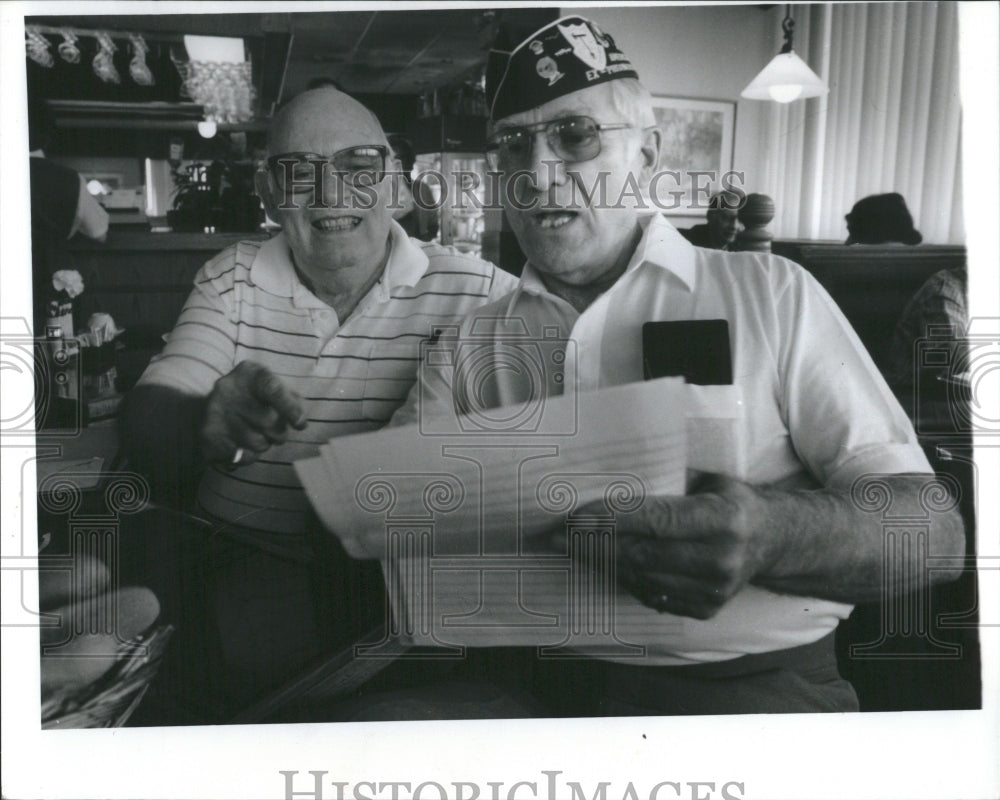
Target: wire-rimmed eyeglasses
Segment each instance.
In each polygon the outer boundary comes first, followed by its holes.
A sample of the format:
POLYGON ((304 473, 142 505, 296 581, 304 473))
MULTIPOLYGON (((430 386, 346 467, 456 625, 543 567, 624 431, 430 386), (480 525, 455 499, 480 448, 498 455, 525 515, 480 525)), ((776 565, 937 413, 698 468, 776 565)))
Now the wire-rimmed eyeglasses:
POLYGON ((634 127, 627 123, 600 124, 588 116, 572 116, 528 126, 506 127, 495 132, 487 142, 487 158, 491 168, 503 171, 524 169, 530 166, 535 132, 544 131, 548 145, 554 154, 568 163, 588 161, 599 156, 602 147, 601 132, 606 131, 628 129, 634 127))

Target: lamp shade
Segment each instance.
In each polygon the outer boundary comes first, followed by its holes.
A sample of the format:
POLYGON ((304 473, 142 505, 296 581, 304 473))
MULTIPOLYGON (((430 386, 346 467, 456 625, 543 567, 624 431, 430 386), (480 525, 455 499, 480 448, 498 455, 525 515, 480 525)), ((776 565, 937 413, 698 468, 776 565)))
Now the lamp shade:
POLYGON ((242 38, 186 35, 182 38, 190 60, 194 61, 228 63, 241 63, 245 61, 244 42, 242 38))
POLYGON ((826 94, 829 90, 825 84, 793 50, 775 56, 771 61, 741 93, 742 98, 757 100, 773 100, 780 103, 786 103, 802 98, 816 97, 826 94))

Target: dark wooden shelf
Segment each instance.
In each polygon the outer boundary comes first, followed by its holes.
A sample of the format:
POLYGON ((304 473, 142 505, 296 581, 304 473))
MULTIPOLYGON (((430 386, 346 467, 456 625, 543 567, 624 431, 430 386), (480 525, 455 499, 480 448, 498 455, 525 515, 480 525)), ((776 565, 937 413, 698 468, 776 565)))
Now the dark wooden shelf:
POLYGON ((75 238, 70 244, 71 250, 79 252, 122 251, 196 251, 217 252, 237 242, 248 240, 258 241, 270 238, 270 234, 263 232, 241 232, 208 234, 175 232, 155 233, 145 230, 120 230, 110 229, 106 241, 102 243, 80 237, 75 238))
MULTIPOLYGON (((64 118, 57 121, 59 129, 142 130, 196 131, 200 120, 142 119, 116 118, 99 119, 85 118, 64 118)), ((267 132, 268 122, 264 120, 258 120, 245 123, 218 123, 217 128, 218 132, 267 132)))

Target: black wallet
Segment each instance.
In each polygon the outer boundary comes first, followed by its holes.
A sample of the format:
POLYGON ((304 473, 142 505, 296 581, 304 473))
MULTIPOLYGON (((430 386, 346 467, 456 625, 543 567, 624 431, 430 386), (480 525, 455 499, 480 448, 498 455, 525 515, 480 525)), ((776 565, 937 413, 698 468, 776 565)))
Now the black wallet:
POLYGON ((664 377, 683 377, 688 383, 702 385, 731 385, 733 381, 728 321, 724 319, 706 320, 660 321, 644 323, 642 329, 644 379, 649 380, 664 377))

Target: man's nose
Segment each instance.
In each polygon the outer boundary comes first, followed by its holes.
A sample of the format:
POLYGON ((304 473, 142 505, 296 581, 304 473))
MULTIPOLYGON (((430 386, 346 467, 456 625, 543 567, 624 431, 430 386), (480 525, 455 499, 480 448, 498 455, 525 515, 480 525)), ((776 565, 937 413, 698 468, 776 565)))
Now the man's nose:
POLYGON ((566 183, 566 170, 564 160, 554 152, 549 143, 545 131, 538 131, 535 136, 528 168, 532 174, 534 187, 540 194, 548 191, 549 187, 566 183))
POLYGON ((346 180, 346 176, 336 170, 331 166, 327 166, 322 185, 322 199, 324 207, 333 209, 343 208, 351 196, 351 187, 346 180))

